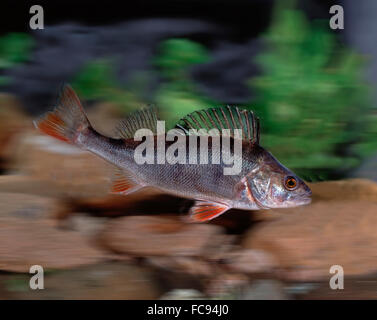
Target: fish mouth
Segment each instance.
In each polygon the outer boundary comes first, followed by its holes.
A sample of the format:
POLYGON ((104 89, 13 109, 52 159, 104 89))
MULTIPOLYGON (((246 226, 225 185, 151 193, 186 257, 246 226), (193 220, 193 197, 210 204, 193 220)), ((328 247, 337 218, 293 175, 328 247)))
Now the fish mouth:
POLYGON ((302 197, 300 200, 300 202, 302 205, 306 205, 311 203, 312 202, 312 198, 307 196, 306 197, 302 197))
POLYGON ((287 208, 301 206, 310 204, 312 201, 311 197, 307 196, 301 196, 301 197, 285 202, 285 205, 281 206, 287 208))

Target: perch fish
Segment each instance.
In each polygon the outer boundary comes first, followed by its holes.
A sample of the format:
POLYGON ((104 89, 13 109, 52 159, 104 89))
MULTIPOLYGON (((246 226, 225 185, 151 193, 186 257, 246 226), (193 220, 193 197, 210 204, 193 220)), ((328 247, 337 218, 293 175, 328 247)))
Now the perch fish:
MULTIPOLYGON (((211 220, 232 208, 251 210, 294 207, 311 203, 311 191, 304 181, 283 165, 270 153, 259 145, 259 120, 254 115, 252 111, 231 107, 214 108, 194 112, 181 119, 176 126, 188 141, 192 129, 211 128, 219 129, 242 130, 241 138, 235 136, 230 133, 229 139, 242 139, 242 167, 238 174, 224 175, 223 170, 225 164, 222 160, 219 164, 184 164, 180 163, 172 164, 136 164, 134 157, 135 149, 143 142, 134 140, 134 133, 141 128, 149 128, 152 132, 156 132, 157 115, 154 108, 143 109, 132 114, 120 123, 117 138, 108 137, 99 133, 92 127, 76 94, 69 85, 65 85, 61 91, 56 108, 34 121, 35 126, 43 133, 91 152, 113 164, 115 171, 111 192, 127 195, 149 185, 169 194, 196 200, 189 212, 189 220, 193 222, 202 222, 211 220)), ((208 157, 219 150, 213 150, 213 137, 208 136, 208 157)), ((174 141, 164 141, 167 149, 174 141)), ((158 138, 157 133, 152 137, 155 142, 158 138)), ((191 144, 187 143, 187 155, 191 144)), ((195 151, 199 154, 199 142, 195 151)))

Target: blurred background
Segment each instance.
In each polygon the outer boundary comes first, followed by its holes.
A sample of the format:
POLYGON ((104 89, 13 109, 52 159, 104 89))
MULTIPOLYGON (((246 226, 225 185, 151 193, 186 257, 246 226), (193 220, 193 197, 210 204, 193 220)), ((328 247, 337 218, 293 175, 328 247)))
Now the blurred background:
POLYGON ((377 82, 376 1, 327 0, 275 0, 223 1, 207 0, 155 1, 139 0, 131 6, 114 2, 37 2, 44 8, 44 30, 31 30, 29 26, 31 2, 4 4, 0 32, 0 198, 2 202, 0 236, 0 298, 98 298, 135 299, 223 297, 234 299, 357 298, 377 298, 374 279, 377 268, 375 220, 377 192, 377 82), (95 128, 110 136, 116 120, 148 104, 156 104, 161 117, 172 127, 182 117, 192 111, 214 106, 235 105, 253 110, 261 119, 261 143, 285 165, 311 183, 314 195, 313 205, 303 208, 249 213, 233 211, 206 225, 186 226, 179 220, 187 201, 156 194, 155 190, 127 197, 107 196, 109 169, 106 164, 91 155, 38 134, 30 125, 33 119, 54 106, 60 86, 68 82, 77 91, 95 128), (349 281, 344 291, 329 289, 330 265, 343 265, 349 281), (30 264, 46 266, 45 290, 31 291, 28 284, 30 264), (336 4, 344 7, 344 30, 333 30, 329 27, 330 7, 336 4))

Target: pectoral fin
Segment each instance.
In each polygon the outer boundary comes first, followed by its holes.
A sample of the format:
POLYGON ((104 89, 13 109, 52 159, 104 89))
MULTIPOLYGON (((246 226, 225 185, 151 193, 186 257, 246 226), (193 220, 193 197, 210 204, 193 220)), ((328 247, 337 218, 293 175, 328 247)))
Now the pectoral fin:
POLYGON ((211 220, 217 217, 225 212, 230 209, 230 207, 226 205, 221 203, 202 201, 196 201, 194 206, 190 209, 190 221, 193 222, 203 222, 211 220))
POLYGON ((111 188, 110 192, 116 194, 118 194, 127 195, 136 191, 144 187, 143 185, 137 184, 131 176, 130 174, 129 174, 125 171, 118 168, 115 169, 115 170, 111 188))

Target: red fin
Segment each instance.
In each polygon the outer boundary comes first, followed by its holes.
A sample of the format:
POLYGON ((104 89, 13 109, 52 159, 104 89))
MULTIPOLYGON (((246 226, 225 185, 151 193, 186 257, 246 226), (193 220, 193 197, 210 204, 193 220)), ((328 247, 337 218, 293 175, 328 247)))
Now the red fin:
POLYGON ((35 126, 42 132, 55 138, 65 142, 69 142, 69 139, 65 136, 64 131, 64 121, 56 114, 52 112, 48 112, 44 117, 39 119, 34 122, 35 126))
POLYGON ((136 191, 143 187, 143 186, 136 184, 126 172, 118 168, 117 168, 114 175, 112 187, 111 185, 111 193, 127 195, 136 191))
POLYGON ((227 211, 229 208, 229 206, 220 203, 201 201, 196 201, 195 205, 190 209, 190 220, 193 222, 203 222, 211 220, 227 211))
POLYGON ((34 122, 34 125, 42 132, 53 137, 65 142, 71 143, 75 143, 75 138, 83 130, 90 126, 79 99, 71 87, 65 84, 61 92, 57 107, 51 112, 49 112, 34 122))

